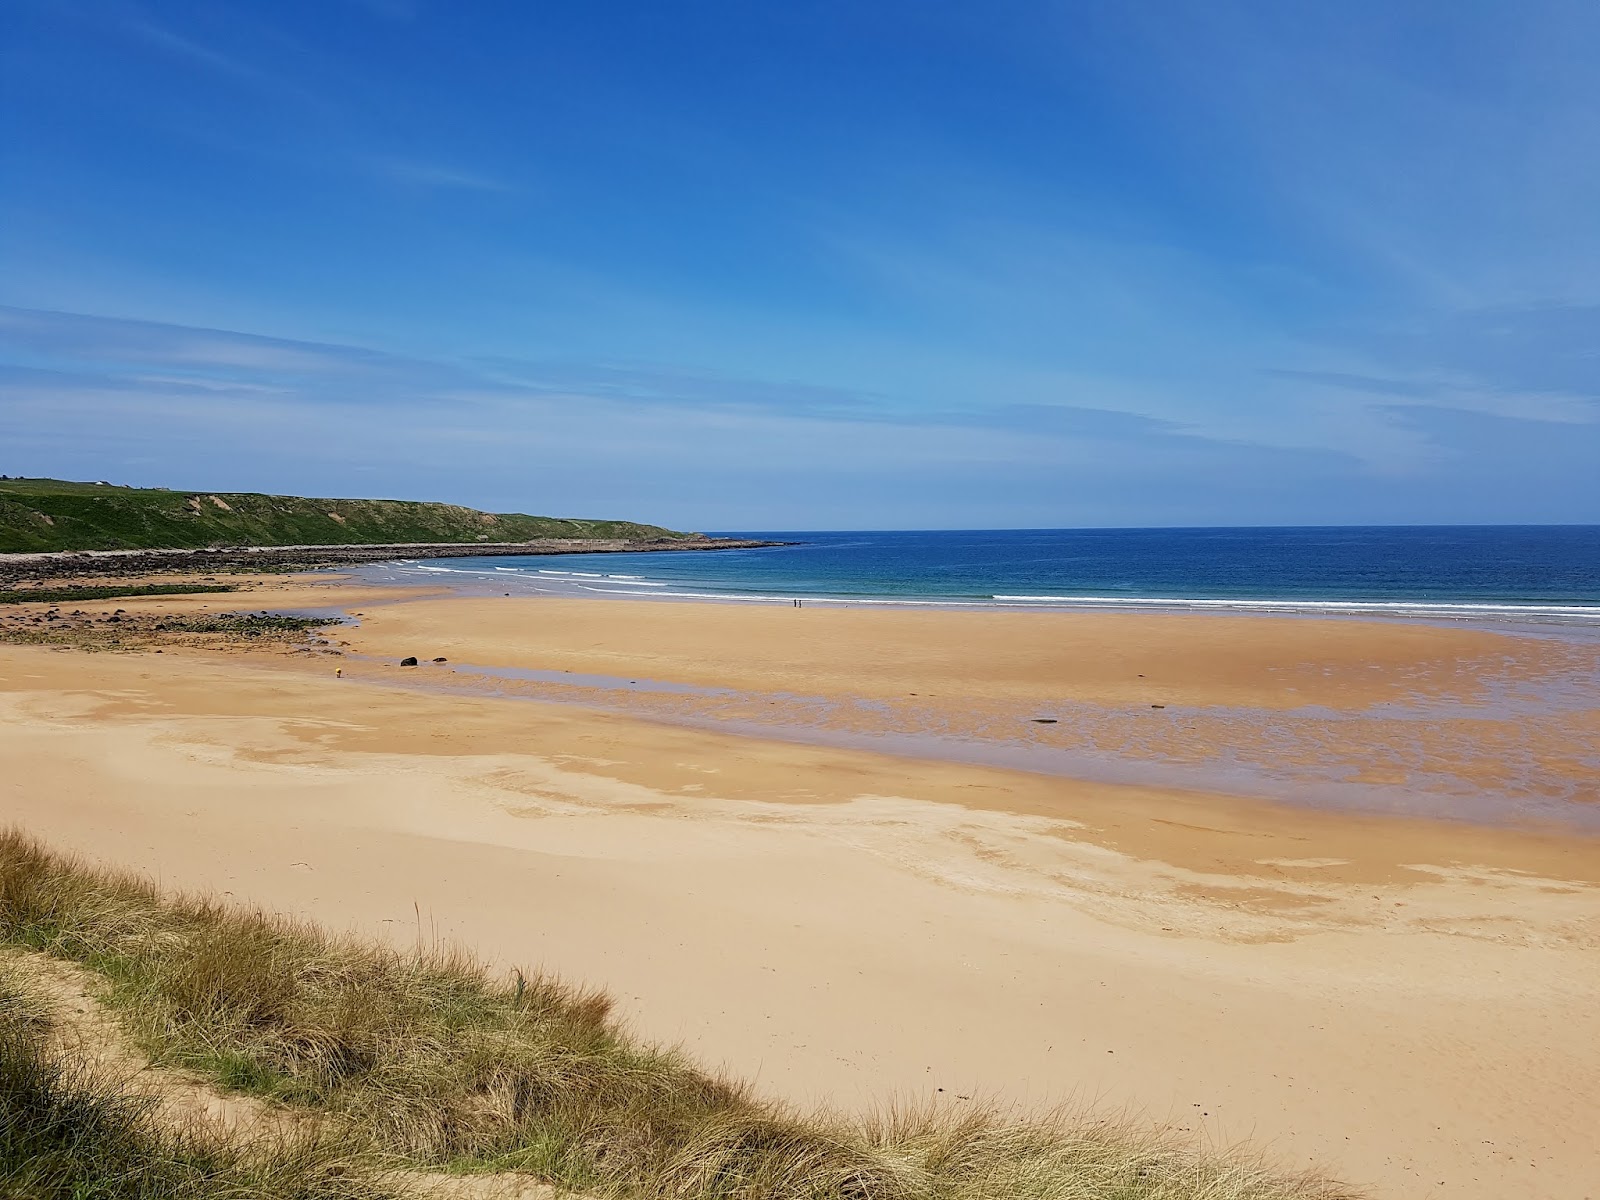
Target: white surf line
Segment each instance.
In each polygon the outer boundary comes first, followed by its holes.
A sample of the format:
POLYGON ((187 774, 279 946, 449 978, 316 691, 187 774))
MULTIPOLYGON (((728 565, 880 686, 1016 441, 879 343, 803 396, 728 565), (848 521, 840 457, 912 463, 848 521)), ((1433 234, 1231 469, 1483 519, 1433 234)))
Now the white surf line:
MULTIPOLYGON (((1428 617, 1564 617, 1600 623, 1600 605, 1450 602, 1434 601, 1365 601, 1087 596, 996 594, 987 599, 926 599, 773 594, 707 593, 683 591, 655 591, 652 596, 754 603, 792 603, 798 600, 808 604, 978 608, 1076 606, 1086 608, 1154 608, 1295 613, 1300 614, 1359 614, 1428 617)), ((493 578, 495 572, 557 577, 559 581, 590 593, 641 596, 634 588, 669 588, 671 584, 635 576, 541 569, 531 573, 515 568, 463 569, 420 564, 403 564, 409 571, 493 578), (588 581, 596 580, 612 586, 606 587, 588 581)))
POLYGON ((1487 615, 1494 616, 1514 615, 1525 616, 1550 615, 1579 616, 1600 619, 1600 606, 1577 605, 1410 601, 1330 601, 1308 600, 1116 597, 1092 596, 1045 596, 998 594, 992 599, 1004 602, 1063 604, 1106 607, 1177 607, 1286 610, 1312 612, 1356 612, 1487 615))
MULTIPOLYGON (((763 596, 705 593, 675 592, 656 592, 648 594, 654 597, 697 598, 764 603, 792 603, 794 598, 783 596, 763 596)), ((637 596, 642 594, 635 591, 601 587, 580 583, 576 585, 582 590, 593 593, 629 596, 637 596)))
POLYGON ((1090 609, 1141 608, 1193 609, 1204 611, 1284 612, 1301 615, 1365 613, 1374 616, 1448 617, 1473 618, 1555 616, 1581 619, 1583 624, 1600 623, 1600 607, 1548 606, 1491 606, 1409 605, 1400 603, 1240 601, 1094 597, 994 596, 986 600, 954 599, 902 599, 800 595, 763 595, 661 591, 646 593, 574 582, 581 590, 597 594, 696 599, 751 603, 795 603, 837 606, 866 605, 1003 610, 1079 607, 1090 609))
POLYGON ((451 568, 421 565, 415 566, 405 566, 404 569, 414 572, 439 573, 467 576, 475 576, 493 579, 495 571, 506 570, 502 568, 493 568, 492 570, 451 568))
MULTIPOLYGON (((991 600, 930 599, 926 600, 836 597, 811 595, 759 595, 727 593, 656 592, 648 594, 652 597, 691 598, 756 603, 778 603, 791 604, 797 600, 809 604, 850 605, 876 605, 986 608, 1017 607, 1021 606, 996 604, 991 600)), ((579 584, 583 590, 602 594, 621 595, 641 595, 639 593, 579 584)))

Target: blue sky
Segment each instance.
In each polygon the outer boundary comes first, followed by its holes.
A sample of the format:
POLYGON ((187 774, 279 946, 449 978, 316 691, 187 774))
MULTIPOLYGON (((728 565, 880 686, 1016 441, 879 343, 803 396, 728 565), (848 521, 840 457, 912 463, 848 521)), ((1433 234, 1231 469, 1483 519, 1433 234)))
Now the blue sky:
POLYGON ((1600 521, 1600 25, 1591 2, 945 2, 934 0, 575 2, 11 0, 0 23, 0 471, 200 488, 443 499, 496 509, 635 518, 706 529, 1600 521))

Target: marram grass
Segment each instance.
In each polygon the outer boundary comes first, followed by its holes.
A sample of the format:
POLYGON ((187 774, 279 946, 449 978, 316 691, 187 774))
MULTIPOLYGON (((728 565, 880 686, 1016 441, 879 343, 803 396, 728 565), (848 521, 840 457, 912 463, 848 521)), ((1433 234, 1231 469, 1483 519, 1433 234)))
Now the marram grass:
POLYGON ((165 897, 140 879, 84 866, 15 832, 0 835, 0 939, 83 964, 104 979, 105 1000, 155 1062, 196 1071, 218 1085, 319 1114, 374 1153, 437 1171, 523 1171, 595 1197, 721 1200, 1338 1200, 1352 1193, 1314 1178, 1277 1175, 1243 1154, 1199 1156, 1122 1125, 1057 1116, 1017 1122, 988 1112, 902 1107, 864 1118, 800 1114, 754 1096, 747 1087, 698 1068, 677 1053, 639 1044, 617 1029, 604 996, 547 977, 499 979, 460 952, 406 952, 327 934, 311 925, 194 897, 165 897))
POLYGON ((48 1003, 31 993, 13 965, 0 958, 0 1196, 46 1200, 380 1200, 396 1195, 377 1170, 357 1170, 361 1152, 335 1139, 309 1137, 254 1142, 220 1131, 177 1128, 159 1117, 156 1100, 133 1080, 93 1061, 67 1039, 55 1038, 48 1003))

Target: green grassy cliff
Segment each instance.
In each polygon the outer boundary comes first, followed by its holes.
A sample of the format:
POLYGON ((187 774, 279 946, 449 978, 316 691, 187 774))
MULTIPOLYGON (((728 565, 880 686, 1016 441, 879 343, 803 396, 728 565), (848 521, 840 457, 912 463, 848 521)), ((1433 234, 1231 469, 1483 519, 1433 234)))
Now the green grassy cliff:
POLYGON ((322 499, 249 493, 218 493, 129 488, 109 484, 16 478, 0 480, 0 553, 104 549, 185 549, 221 546, 343 545, 443 542, 521 542, 544 538, 624 539, 679 538, 691 536, 653 526, 624 521, 564 519, 516 514, 494 514, 442 503, 384 500, 322 499))

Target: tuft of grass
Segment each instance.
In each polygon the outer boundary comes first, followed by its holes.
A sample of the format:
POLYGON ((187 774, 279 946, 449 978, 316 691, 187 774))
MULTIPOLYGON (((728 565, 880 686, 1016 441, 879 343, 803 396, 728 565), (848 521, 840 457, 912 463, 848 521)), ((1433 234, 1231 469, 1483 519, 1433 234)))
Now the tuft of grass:
POLYGON ((227 584, 169 584, 70 586, 54 588, 41 587, 0 590, 0 604, 48 603, 53 604, 120 598, 233 592, 237 585, 227 584))
POLYGON ((156 1061, 198 1071, 217 1084, 327 1115, 375 1151, 454 1171, 518 1170, 599 1197, 672 1197, 693 1200, 1336 1200, 1350 1193, 1312 1178, 1280 1178, 1243 1157, 1199 1157, 1119 1127, 1058 1116, 1026 1122, 933 1107, 895 1110, 867 1119, 798 1114, 755 1097, 745 1086, 701 1071, 678 1053, 637 1044, 614 1026, 605 996, 546 977, 499 979, 458 951, 406 953, 325 933, 310 925, 193 897, 165 898, 140 879, 85 867, 13 832, 0 835, 0 939, 77 961, 103 976, 108 1003, 156 1061))
POLYGON ((352 1170, 353 1161, 345 1148, 310 1138, 251 1146, 232 1135, 175 1129, 157 1117, 155 1100, 64 1046, 52 1044, 50 1021, 44 1006, 0 972, 0 1195, 43 1200, 288 1200, 380 1200, 395 1193, 379 1184, 375 1173, 352 1170))

